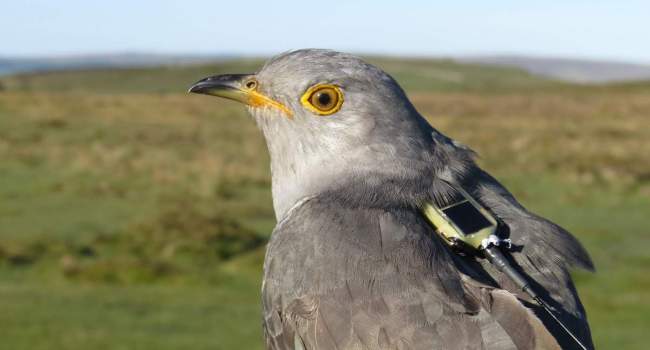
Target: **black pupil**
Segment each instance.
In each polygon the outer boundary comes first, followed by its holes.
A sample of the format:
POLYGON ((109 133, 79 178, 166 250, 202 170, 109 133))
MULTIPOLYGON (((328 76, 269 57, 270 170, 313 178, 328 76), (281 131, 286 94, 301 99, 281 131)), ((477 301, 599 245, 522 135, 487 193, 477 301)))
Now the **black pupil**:
POLYGON ((330 95, 327 93, 319 93, 317 97, 318 103, 323 106, 325 106, 329 105, 332 99, 330 95))

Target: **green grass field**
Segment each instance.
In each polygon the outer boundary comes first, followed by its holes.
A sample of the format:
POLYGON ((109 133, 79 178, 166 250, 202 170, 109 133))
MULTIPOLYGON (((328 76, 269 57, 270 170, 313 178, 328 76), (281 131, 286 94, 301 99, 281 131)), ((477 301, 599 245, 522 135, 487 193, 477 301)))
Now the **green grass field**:
MULTIPOLYGON (((267 154, 260 133, 238 104, 184 93, 189 84, 209 74, 254 71, 262 61, 248 60, 189 67, 47 73, 0 78, 0 310, 0 349, 260 349, 262 342, 259 295, 264 243, 274 225, 267 154)), ((440 130, 475 149, 481 156, 479 163, 505 183, 525 205, 573 231, 592 254, 598 273, 576 272, 578 287, 588 312, 596 344, 600 349, 645 349, 644 332, 650 328, 650 252, 650 83, 580 86, 540 79, 517 70, 457 64, 447 61, 370 58, 400 80, 419 110, 440 130)))

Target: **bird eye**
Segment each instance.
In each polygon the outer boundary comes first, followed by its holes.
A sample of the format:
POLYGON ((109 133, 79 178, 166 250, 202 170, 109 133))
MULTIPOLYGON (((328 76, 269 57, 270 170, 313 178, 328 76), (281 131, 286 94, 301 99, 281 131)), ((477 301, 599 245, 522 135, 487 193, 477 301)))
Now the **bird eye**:
POLYGON ((302 96, 301 101, 304 106, 311 111, 319 115, 330 115, 336 112, 340 109, 343 102, 343 96, 342 92, 338 86, 326 84, 319 84, 308 89, 302 96))

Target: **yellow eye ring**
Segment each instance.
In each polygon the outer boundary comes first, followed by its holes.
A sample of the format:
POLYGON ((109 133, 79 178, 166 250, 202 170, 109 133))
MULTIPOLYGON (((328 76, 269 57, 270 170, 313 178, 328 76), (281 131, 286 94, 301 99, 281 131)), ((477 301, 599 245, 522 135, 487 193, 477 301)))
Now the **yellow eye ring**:
POLYGON ((338 86, 329 84, 318 84, 311 87, 302 95, 301 100, 302 105, 313 113, 323 116, 330 115, 340 110, 344 100, 342 91, 338 86))

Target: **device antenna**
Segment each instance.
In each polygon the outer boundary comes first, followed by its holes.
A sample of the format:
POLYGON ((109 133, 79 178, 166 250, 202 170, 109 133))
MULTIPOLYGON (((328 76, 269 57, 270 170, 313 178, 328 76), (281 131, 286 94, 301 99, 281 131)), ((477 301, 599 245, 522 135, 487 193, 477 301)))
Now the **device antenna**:
POLYGON ((506 275, 544 309, 567 334, 584 350, 589 350, 579 339, 552 311, 550 306, 538 295, 535 292, 524 276, 514 269, 497 246, 492 243, 481 249, 484 253, 486 258, 498 269, 506 275))

